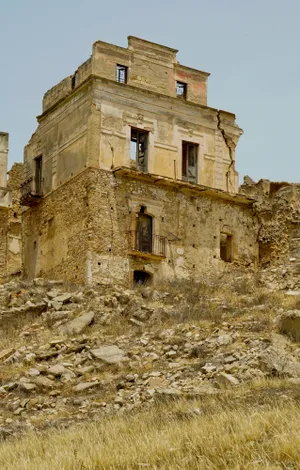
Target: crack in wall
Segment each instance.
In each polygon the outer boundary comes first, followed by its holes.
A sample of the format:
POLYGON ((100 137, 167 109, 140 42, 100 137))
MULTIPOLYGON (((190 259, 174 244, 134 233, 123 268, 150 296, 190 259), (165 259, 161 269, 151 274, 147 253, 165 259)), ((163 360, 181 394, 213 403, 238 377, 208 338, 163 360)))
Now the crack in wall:
POLYGON ((221 122, 220 111, 217 111, 217 127, 218 129, 221 133, 226 146, 227 147, 229 152, 230 162, 227 169, 226 176, 226 191, 229 192, 229 183, 234 186, 231 180, 230 179, 231 171, 232 167, 234 169, 235 162, 233 157, 233 153, 232 146, 233 142, 232 139, 228 138, 225 131, 221 126, 221 122))

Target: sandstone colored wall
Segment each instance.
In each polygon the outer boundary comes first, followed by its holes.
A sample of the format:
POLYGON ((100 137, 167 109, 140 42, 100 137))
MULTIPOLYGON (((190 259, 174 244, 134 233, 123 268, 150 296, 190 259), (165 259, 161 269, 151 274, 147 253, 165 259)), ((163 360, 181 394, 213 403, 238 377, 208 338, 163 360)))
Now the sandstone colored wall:
POLYGON ((189 105, 184 101, 176 101, 176 105, 170 102, 170 98, 162 98, 158 101, 156 97, 150 94, 137 93, 125 87, 120 94, 119 83, 107 83, 97 79, 94 94, 94 101, 98 115, 98 129, 100 133, 100 151, 98 146, 98 155, 95 159, 95 164, 100 163, 100 168, 108 170, 120 166, 135 167, 135 163, 130 158, 130 146, 131 128, 141 129, 149 132, 148 141, 148 172, 178 180, 182 180, 182 142, 187 141, 198 145, 197 183, 225 190, 229 192, 237 192, 238 184, 238 175, 235 170, 235 147, 242 131, 236 125, 234 115, 209 108, 204 109, 189 105))
POLYGON ((7 185, 12 194, 12 203, 9 209, 8 214, 7 250, 7 275, 20 273, 22 268, 22 228, 21 224, 22 220, 22 208, 20 204, 20 186, 23 176, 23 164, 19 163, 14 163, 8 174, 9 175, 7 185))
POLYGON ((70 282, 85 283, 87 279, 87 260, 89 233, 89 219, 88 204, 89 182, 88 173, 84 172, 42 199, 37 206, 26 209, 23 214, 23 224, 24 250, 23 261, 25 278, 31 278, 43 276, 53 279, 63 279, 70 282))
POLYGON ((50 113, 47 113, 39 119, 39 125, 37 130, 33 135, 24 151, 24 172, 23 179, 25 181, 34 175, 34 159, 42 154, 43 162, 43 194, 47 194, 58 187, 65 182, 87 167, 88 153, 87 133, 89 116, 91 112, 91 88, 87 85, 74 93, 69 99, 50 113))
POLYGON ((209 74, 179 64, 176 58, 177 50, 130 36, 127 49, 97 40, 93 47, 92 57, 80 66, 72 76, 67 77, 45 94, 43 102, 43 114, 38 118, 39 124, 24 152, 24 181, 30 179, 34 172, 34 158, 43 155, 43 191, 47 194, 89 166, 110 170, 118 166, 133 166, 134 162, 130 158, 130 139, 131 127, 149 131, 148 160, 147 171, 174 179, 182 179, 182 140, 198 144, 197 183, 233 192, 238 192, 238 175, 235 169, 235 149, 242 131, 236 123, 234 114, 207 107, 207 81, 209 74), (128 79, 126 84, 116 82, 116 64, 128 66, 128 79), (187 84, 187 98, 176 98, 176 80, 183 81, 187 84))
MULTIPOLYGON (((6 187, 7 175, 6 176, 7 171, 8 155, 8 145, 9 137, 8 133, 2 132, 0 132, 0 188, 2 187, 6 187)), ((0 197, 1 199, 1 194, 0 197)))
POLYGON ((259 252, 259 265, 262 271, 272 285, 283 288, 300 288, 300 185, 283 182, 271 182, 267 180, 261 180, 257 183, 253 182, 250 178, 246 177, 244 183, 240 188, 240 192, 256 199, 254 206, 254 210, 257 216, 259 224, 258 236, 259 252))
POLYGON ((255 267, 257 256, 256 233, 257 228, 251 207, 211 197, 205 197, 187 189, 181 191, 175 188, 158 186, 152 182, 147 182, 116 175, 104 170, 88 169, 42 200, 38 206, 25 212, 23 217, 25 246, 24 251, 25 276, 30 277, 42 276, 74 282, 110 282, 111 280, 127 284, 131 282, 134 270, 145 270, 154 276, 154 281, 158 282, 162 279, 169 279, 196 276, 210 269, 219 270, 230 269, 229 263, 220 260, 220 232, 232 233, 233 239, 233 265, 255 267), (129 254, 128 231, 136 229, 136 218, 141 205, 145 205, 148 211, 154 218, 154 233, 167 238, 166 258, 145 258, 129 254))
POLYGON ((19 189, 23 173, 23 165, 16 162, 8 173, 9 177, 5 184, 7 193, 6 198, 9 194, 9 203, 1 205, 0 202, 0 280, 7 280, 8 277, 12 275, 20 274, 22 265, 22 237, 21 220, 20 191, 19 189))
POLYGON ((6 275, 6 271, 7 251, 7 240, 8 220, 8 215, 7 210, 1 210, 1 207, 0 210, 0 279, 6 275))

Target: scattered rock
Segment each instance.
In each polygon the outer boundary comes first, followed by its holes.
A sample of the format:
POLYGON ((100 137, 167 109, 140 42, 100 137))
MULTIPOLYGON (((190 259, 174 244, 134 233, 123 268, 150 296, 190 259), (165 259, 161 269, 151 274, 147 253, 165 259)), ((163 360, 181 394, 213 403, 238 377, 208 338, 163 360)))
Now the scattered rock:
POLYGON ((295 341, 299 341, 300 339, 300 311, 298 310, 292 310, 294 311, 289 311, 284 314, 279 318, 278 323, 280 332, 286 334, 290 337, 294 339, 295 341))
POLYGON ((98 385, 99 385, 100 382, 99 381, 96 381, 92 382, 83 382, 78 384, 72 388, 73 391, 77 393, 80 392, 82 392, 89 389, 94 387, 98 385))
POLYGON ((216 382, 220 387, 233 386, 239 385, 239 380, 235 377, 231 375, 224 372, 222 372, 218 374, 215 379, 216 382))
POLYGON ((104 346, 100 348, 96 349, 92 349, 90 352, 95 358, 100 359, 104 362, 110 364, 114 364, 118 363, 122 361, 124 357, 124 351, 113 345, 114 346, 104 346))
POLYGON ((95 315, 94 312, 86 312, 77 317, 69 322, 63 325, 59 328, 59 333, 62 334, 67 334, 69 335, 78 334, 82 333, 87 326, 93 321, 95 315))

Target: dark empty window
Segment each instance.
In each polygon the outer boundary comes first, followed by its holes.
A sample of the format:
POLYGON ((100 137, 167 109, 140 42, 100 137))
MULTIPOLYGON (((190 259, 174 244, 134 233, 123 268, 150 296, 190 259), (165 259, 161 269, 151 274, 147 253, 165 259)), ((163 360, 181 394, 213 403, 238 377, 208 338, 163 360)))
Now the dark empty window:
POLYGON ((182 82, 177 81, 176 84, 176 95, 177 97, 186 98, 187 90, 187 84, 182 82))
POLYGON ((42 159, 42 155, 41 155, 37 157, 36 157, 34 161, 35 168, 34 169, 35 172, 34 177, 35 188, 35 192, 37 195, 41 195, 42 193, 42 180, 43 182, 42 173, 42 168, 43 164, 42 159))
POLYGON ((127 73, 128 69, 127 67, 123 65, 117 64, 116 69, 116 81, 120 83, 127 83, 127 73))
POLYGON ((231 262, 232 260, 232 235, 227 234, 225 233, 221 233, 220 236, 220 257, 223 261, 227 262, 231 262))
POLYGON ((148 253, 152 253, 152 244, 153 232, 152 234, 153 226, 153 218, 149 215, 144 213, 143 207, 138 215, 137 230, 137 250, 143 252, 148 253))
POLYGON ((137 284, 142 285, 151 282, 152 278, 151 274, 148 273, 144 271, 134 271, 134 283, 137 284))
POLYGON ((136 162, 137 169, 141 171, 147 171, 147 158, 148 136, 148 131, 141 130, 132 128, 131 131, 131 139, 130 156, 131 160, 136 162))
POLYGON ((182 180, 190 182, 197 183, 197 171, 198 149, 198 144, 183 141, 182 144, 182 180))
POLYGON ((76 79, 77 73, 76 71, 72 77, 71 82, 71 86, 72 90, 75 88, 76 84, 76 79))

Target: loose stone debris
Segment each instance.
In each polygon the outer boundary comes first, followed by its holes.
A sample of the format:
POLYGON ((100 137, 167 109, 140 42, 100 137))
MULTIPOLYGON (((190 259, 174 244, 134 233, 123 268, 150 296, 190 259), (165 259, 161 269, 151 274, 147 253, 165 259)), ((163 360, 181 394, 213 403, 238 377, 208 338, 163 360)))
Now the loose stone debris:
POLYGON ((102 414, 119 413, 150 406, 159 400, 172 400, 219 394, 232 387, 237 388, 248 382, 265 378, 286 378, 292 386, 300 383, 300 350, 296 342, 299 338, 300 310, 284 310, 274 307, 273 320, 266 324, 266 305, 256 305, 254 294, 239 294, 239 304, 236 308, 221 297, 201 294, 197 300, 201 309, 198 322, 188 319, 190 304, 190 292, 180 293, 175 296, 148 287, 130 291, 118 286, 102 285, 94 288, 66 289, 63 284, 53 286, 50 281, 39 279, 30 283, 12 282, 0 286, 0 331, 3 348, 0 352, 0 438, 6 439, 23 431, 62 423, 66 425, 78 420, 95 417, 102 414), (186 313, 178 317, 180 310, 186 313))

